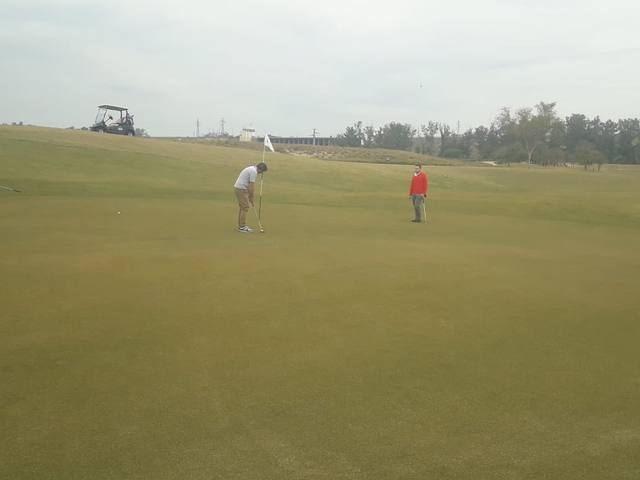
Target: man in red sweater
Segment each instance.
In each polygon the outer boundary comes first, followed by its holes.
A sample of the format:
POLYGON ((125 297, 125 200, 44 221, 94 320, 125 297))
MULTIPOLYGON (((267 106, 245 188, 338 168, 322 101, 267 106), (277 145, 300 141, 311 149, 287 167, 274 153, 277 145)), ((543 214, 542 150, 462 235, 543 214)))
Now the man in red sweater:
MULTIPOLYGON (((428 189, 428 179, 426 175, 422 170, 422 166, 416 163, 413 177, 412 178, 410 189, 409 196, 412 201, 415 213, 415 217, 411 222, 418 223, 424 220, 426 223, 426 218, 422 219, 422 214, 428 189)), ((426 216, 426 210, 425 212, 425 218, 426 216)))

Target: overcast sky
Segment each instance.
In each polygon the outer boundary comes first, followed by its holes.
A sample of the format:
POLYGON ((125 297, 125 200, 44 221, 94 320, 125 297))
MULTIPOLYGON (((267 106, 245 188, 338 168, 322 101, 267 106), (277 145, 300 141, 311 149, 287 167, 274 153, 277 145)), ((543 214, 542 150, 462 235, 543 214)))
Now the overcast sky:
POLYGON ((442 120, 462 129, 490 123, 500 108, 532 106, 541 101, 557 101, 560 115, 575 113, 614 119, 640 116, 640 0, 531 0, 438 1, 426 0, 287 0, 190 0, 176 1, 152 0, 0 0, 0 123, 17 121, 54 127, 90 126, 98 104, 107 103, 129 107, 138 126, 155 135, 192 135, 199 117, 201 133, 218 129, 224 117, 227 131, 237 134, 242 127, 253 127, 260 134, 309 136, 315 127, 322 136, 335 135, 357 120, 376 126, 392 121, 415 124, 442 120))

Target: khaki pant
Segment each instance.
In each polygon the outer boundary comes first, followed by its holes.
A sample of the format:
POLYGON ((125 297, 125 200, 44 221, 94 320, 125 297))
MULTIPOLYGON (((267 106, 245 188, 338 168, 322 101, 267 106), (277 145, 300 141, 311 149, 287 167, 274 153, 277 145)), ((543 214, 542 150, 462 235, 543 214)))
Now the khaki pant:
POLYGON ((246 215, 249 210, 250 206, 249 197, 249 192, 246 190, 235 188, 235 192, 238 202, 239 207, 238 222, 238 227, 242 227, 246 225, 246 215))

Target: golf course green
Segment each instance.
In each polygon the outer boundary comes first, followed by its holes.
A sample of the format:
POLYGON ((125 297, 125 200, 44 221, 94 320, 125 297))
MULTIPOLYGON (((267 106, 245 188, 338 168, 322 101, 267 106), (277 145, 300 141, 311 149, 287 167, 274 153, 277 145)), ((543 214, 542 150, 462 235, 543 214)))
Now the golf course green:
POLYGON ((165 140, 112 136, 81 131, 0 126, 0 185, 21 191, 0 190, 0 479, 156 479, 471 479, 639 479, 640 468, 640 167, 605 165, 600 173, 582 169, 424 165, 430 180, 427 224, 413 224, 408 192, 413 166, 326 161, 304 156, 267 152, 262 208, 263 233, 237 233, 234 181, 243 167, 261 161, 262 151, 165 140))

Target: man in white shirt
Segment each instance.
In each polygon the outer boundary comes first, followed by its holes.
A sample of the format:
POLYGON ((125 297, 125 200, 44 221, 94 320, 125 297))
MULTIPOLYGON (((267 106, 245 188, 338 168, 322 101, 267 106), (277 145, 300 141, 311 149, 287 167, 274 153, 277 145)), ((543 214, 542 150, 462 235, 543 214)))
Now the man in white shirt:
POLYGON ((254 166, 247 167, 241 171, 234 185, 235 193, 239 204, 238 227, 238 232, 248 233, 253 231, 246 224, 246 215, 251 205, 254 206, 254 199, 255 183, 258 174, 261 174, 267 171, 267 165, 262 162, 254 166))

